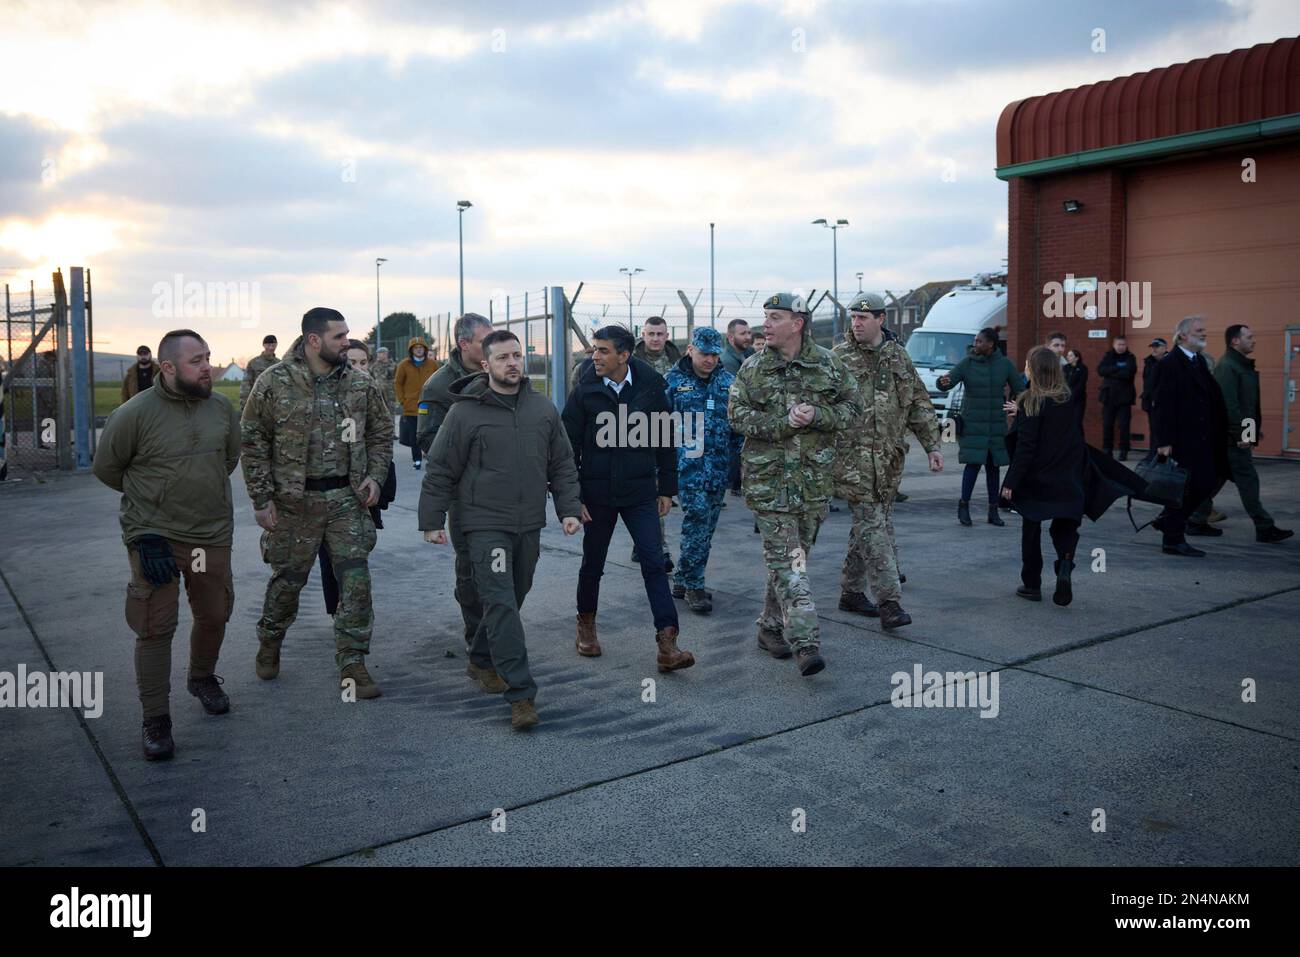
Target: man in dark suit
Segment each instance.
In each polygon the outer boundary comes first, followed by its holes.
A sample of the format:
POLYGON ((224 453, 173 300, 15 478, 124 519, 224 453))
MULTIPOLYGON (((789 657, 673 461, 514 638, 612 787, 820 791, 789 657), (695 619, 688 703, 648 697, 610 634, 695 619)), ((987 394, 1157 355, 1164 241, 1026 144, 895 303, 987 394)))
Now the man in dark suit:
POLYGON ((1226 442, 1227 414, 1221 390, 1201 353, 1206 345, 1206 325, 1203 316, 1190 316, 1180 321, 1175 329, 1174 346, 1159 364, 1152 416, 1153 443, 1159 455, 1170 456, 1189 473, 1182 505, 1176 509, 1167 507, 1154 524, 1162 533, 1164 553, 1190 557, 1202 557, 1206 553, 1187 544, 1185 534, 1188 518, 1228 475, 1226 442))
POLYGON ((583 558, 578 578, 576 648, 581 656, 594 657, 602 655, 596 629, 599 587, 611 538, 620 518, 632 536, 654 620, 658 667, 662 673, 692 666, 695 660, 691 653, 678 648, 679 621, 665 567, 659 519, 667 514, 678 491, 677 456, 673 438, 662 427, 671 413, 665 379, 646 362, 633 356, 634 340, 627 330, 612 324, 594 332, 591 362, 585 362, 561 413, 579 472, 583 526, 583 558))

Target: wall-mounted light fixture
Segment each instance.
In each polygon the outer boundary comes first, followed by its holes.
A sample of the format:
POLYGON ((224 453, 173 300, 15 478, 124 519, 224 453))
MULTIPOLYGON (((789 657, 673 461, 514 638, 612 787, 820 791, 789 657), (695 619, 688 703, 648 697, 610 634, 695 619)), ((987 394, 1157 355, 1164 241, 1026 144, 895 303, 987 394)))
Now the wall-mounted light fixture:
POLYGON ((1064 211, 1068 213, 1075 213, 1080 211, 1083 205, 1080 201, 1072 199, 1068 199, 1063 202, 1064 211))

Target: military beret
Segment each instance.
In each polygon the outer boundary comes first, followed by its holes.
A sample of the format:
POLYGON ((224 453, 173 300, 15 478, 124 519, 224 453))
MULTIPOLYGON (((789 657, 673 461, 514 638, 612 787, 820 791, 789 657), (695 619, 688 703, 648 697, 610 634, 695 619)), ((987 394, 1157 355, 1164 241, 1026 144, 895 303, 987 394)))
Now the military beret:
POLYGON ((721 354, 723 350, 723 339, 721 334, 717 329, 709 327, 699 327, 694 330, 692 338, 692 345, 698 352, 712 354, 721 354))
POLYGON ((858 293, 848 307, 848 312, 878 312, 887 310, 884 300, 878 293, 858 293))
POLYGON ((763 304, 763 309, 773 309, 790 311, 794 313, 808 314, 809 310, 805 297, 791 293, 773 293, 763 304))

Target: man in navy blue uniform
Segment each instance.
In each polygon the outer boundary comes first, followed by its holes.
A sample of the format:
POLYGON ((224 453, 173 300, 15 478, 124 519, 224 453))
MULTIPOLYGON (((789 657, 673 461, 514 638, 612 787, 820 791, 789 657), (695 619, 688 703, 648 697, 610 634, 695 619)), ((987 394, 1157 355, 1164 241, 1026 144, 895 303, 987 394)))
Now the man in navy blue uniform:
POLYGON ((730 481, 732 463, 738 458, 743 437, 731 430, 727 414, 728 395, 734 376, 719 364, 723 351, 723 338, 715 328, 703 327, 695 329, 688 352, 665 376, 671 411, 682 416, 682 440, 677 449, 678 498, 683 510, 680 554, 673 591, 674 597, 684 597, 692 613, 707 614, 712 610, 711 595, 703 585, 713 535, 730 481))

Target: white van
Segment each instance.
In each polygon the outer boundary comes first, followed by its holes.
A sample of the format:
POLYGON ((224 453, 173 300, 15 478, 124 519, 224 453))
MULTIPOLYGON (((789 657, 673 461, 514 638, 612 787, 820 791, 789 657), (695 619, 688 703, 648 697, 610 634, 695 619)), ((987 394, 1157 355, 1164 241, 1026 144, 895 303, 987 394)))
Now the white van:
POLYGON ((971 283, 955 287, 931 308, 920 327, 912 333, 906 344, 906 349, 926 387, 940 419, 946 418, 949 409, 959 409, 963 387, 960 383, 948 393, 940 392, 935 381, 970 352, 976 333, 986 327, 998 327, 1001 350, 1005 353, 1007 301, 1006 277, 1002 274, 977 275, 971 283))

